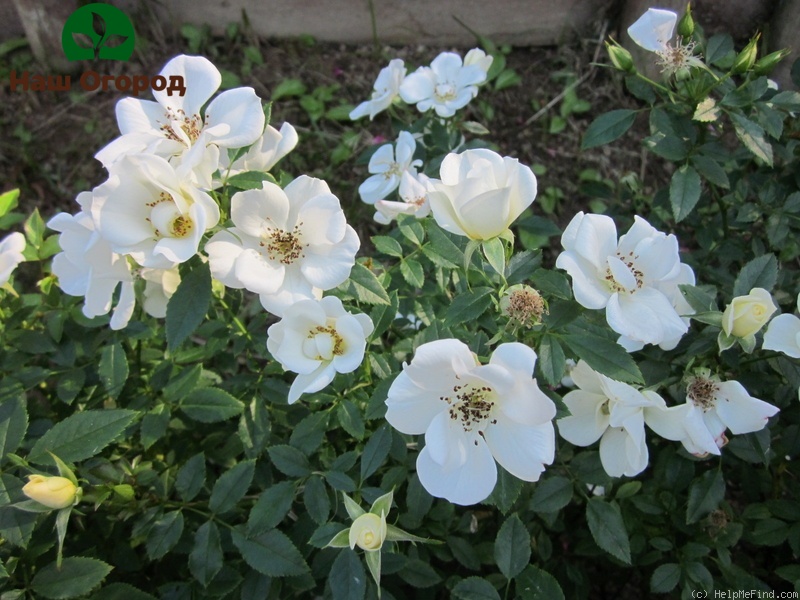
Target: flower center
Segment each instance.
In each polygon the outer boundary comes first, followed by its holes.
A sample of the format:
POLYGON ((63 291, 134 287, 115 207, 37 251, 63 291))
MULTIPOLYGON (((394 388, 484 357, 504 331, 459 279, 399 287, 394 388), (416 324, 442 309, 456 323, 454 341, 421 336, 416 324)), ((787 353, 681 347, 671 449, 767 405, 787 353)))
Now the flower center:
POLYGON ((194 114, 188 117, 183 109, 173 110, 168 108, 165 115, 168 122, 161 125, 160 129, 168 139, 180 142, 185 143, 186 139, 177 132, 178 128, 188 139, 191 144, 196 141, 202 131, 203 125, 200 115, 194 114))
POLYGON ((391 162, 389 168, 384 172, 384 176, 387 180, 394 176, 398 177, 402 175, 403 170, 400 164, 396 162, 391 162))
POLYGON ((617 293, 625 292, 632 294, 643 286, 644 273, 635 266, 635 260, 640 258, 631 252, 626 256, 617 251, 616 257, 622 264, 617 263, 621 269, 615 274, 612 270, 611 265, 607 267, 604 279, 611 290, 617 293), (627 274, 623 267, 627 267, 627 274))
POLYGON ((344 354, 345 350, 344 340, 332 324, 327 326, 318 326, 313 329, 309 330, 307 337, 303 345, 303 351, 305 355, 313 360, 324 361, 332 360, 334 356, 339 356, 344 354))
POLYGON ((151 208, 150 215, 145 219, 152 225, 156 238, 167 237, 182 238, 188 236, 192 231, 194 227, 194 223, 189 215, 181 213, 172 197, 166 192, 161 192, 156 200, 145 204, 151 208))
POLYGON ((657 64, 662 67, 662 72, 668 75, 672 75, 683 69, 687 68, 691 65, 695 46, 695 42, 690 42, 684 45, 679 37, 675 45, 666 44, 665 49, 656 53, 658 57, 657 64))
POLYGON ((441 83, 436 85, 435 89, 434 94, 435 99, 439 102, 445 102, 454 100, 457 97, 455 85, 451 83, 447 82, 445 83, 441 83))
MULTIPOLYGON (((443 397, 439 398, 450 404, 449 413, 451 419, 460 423, 465 432, 470 432, 477 427, 479 435, 483 433, 482 429, 488 420, 495 403, 493 388, 486 386, 475 386, 471 384, 453 386, 454 397, 443 397)), ((492 419, 490 424, 495 424, 497 419, 492 419)))
POLYGON ((301 222, 293 228, 291 232, 280 229, 267 228, 267 232, 265 241, 260 242, 260 246, 265 247, 269 260, 277 260, 285 265, 289 265, 299 258, 304 257, 303 248, 309 244, 302 244, 300 240, 301 236, 301 222))
POLYGON ((518 290, 513 292, 509 297, 506 312, 509 317, 526 327, 530 327, 536 324, 540 321, 542 315, 545 311, 544 300, 536 291, 532 290, 518 290))
POLYGON ((704 411, 714 408, 716 401, 716 395, 719 389, 715 381, 704 377, 696 377, 690 381, 687 387, 687 396, 696 406, 704 411))

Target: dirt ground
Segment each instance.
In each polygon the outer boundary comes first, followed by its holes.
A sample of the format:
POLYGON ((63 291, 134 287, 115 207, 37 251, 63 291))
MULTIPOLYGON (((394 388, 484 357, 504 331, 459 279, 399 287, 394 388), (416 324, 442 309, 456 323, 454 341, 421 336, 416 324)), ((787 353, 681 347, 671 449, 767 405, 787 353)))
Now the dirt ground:
MULTIPOLYGON (((606 61, 600 40, 607 29, 599 22, 595 30, 565 47, 508 49, 507 63, 520 77, 519 84, 497 91, 485 86, 469 108, 469 119, 483 123, 491 132, 484 138, 496 144, 500 153, 537 168, 541 193, 550 187, 556 220, 564 225, 576 210, 587 210, 592 195, 579 175, 593 168, 595 177, 617 183, 632 173, 645 178, 644 187, 652 187, 664 178, 642 164, 641 137, 646 134, 646 123, 637 123, 633 131, 611 147, 580 152, 580 139, 593 117, 610 109, 637 105, 635 100, 625 95, 619 76, 610 69, 592 64, 606 61), (565 89, 576 82, 570 93, 564 95, 565 89)), ((124 95, 114 91, 85 92, 75 85, 72 91, 34 93, 8 90, 9 70, 43 72, 24 47, 0 57, 0 190, 21 187, 23 209, 39 208, 45 218, 61 210, 75 211, 74 196, 103 182, 105 173, 92 154, 117 135, 113 106, 124 95)), ((252 85, 261 97, 268 100, 283 81, 296 78, 306 86, 306 96, 320 92, 328 108, 343 103, 354 105, 369 97, 375 77, 391 58, 402 57, 410 70, 427 63, 443 49, 465 53, 468 48, 350 46, 315 42, 311 39, 281 41, 258 39, 242 25, 228 27, 228 35, 219 39, 190 26, 171 31, 154 22, 144 34, 139 33, 136 52, 131 62, 81 65, 80 70, 94 69, 111 74, 156 74, 168 59, 179 53, 204 54, 212 60, 235 85, 252 85)), ((300 131, 300 144, 280 166, 294 176, 304 173, 328 179, 350 217, 372 214, 358 200, 356 188, 366 176, 366 169, 354 159, 379 136, 392 136, 389 120, 385 114, 359 122, 310 119, 302 95, 281 98, 273 105, 272 124, 289 121, 300 131), (331 162, 331 152, 346 134, 353 140, 353 155, 339 164, 331 162)))

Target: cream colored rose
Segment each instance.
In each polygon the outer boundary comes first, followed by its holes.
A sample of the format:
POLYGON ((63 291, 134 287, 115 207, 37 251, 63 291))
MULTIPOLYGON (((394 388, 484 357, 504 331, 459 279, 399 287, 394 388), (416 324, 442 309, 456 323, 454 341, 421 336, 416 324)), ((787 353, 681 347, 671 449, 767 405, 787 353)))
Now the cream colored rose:
POLYGON ((66 478, 57 476, 49 477, 36 474, 28 476, 29 482, 22 489, 23 493, 30 498, 49 508, 58 509, 69 507, 74 504, 78 488, 73 482, 66 478))
POLYGON ((735 297, 725 309, 722 319, 722 328, 725 334, 743 338, 751 336, 760 330, 769 320, 776 308, 769 292, 762 288, 753 288, 748 295, 735 297))
POLYGON ((476 240, 487 240, 502 234, 535 199, 537 192, 537 180, 530 168, 509 157, 505 157, 486 149, 472 149, 459 154, 451 153, 446 156, 440 167, 440 180, 430 180, 434 191, 429 191, 428 197, 435 220, 444 230, 476 240))
POLYGON ((352 550, 357 545, 365 551, 376 551, 380 549, 387 535, 387 527, 385 515, 379 516, 373 513, 365 513, 354 520, 349 532, 349 543, 352 550))

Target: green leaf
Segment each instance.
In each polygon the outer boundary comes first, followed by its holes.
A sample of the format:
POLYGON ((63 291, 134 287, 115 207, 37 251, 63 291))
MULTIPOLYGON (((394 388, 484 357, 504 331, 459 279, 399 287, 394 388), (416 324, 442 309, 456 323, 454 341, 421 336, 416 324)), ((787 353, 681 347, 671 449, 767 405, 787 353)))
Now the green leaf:
POLYGON ((718 162, 709 157, 700 155, 694 155, 691 160, 692 163, 702 177, 712 184, 729 190, 730 184, 726 171, 720 166, 718 162))
POLYGON ((403 249, 399 242, 393 238, 388 236, 373 236, 371 239, 377 250, 387 255, 401 258, 403 255, 403 249))
POLYGON ((566 363, 566 358, 563 349, 555 336, 546 334, 542 338, 539 347, 537 364, 542 375, 547 383, 554 386, 559 385, 564 374, 566 363))
POLYGON ((573 495, 573 486, 571 481, 565 477, 555 476, 541 481, 535 485, 534 492, 529 505, 530 509, 536 512, 546 513, 558 511, 568 505, 573 495))
POLYGON ((214 387, 203 387, 190 392, 180 404, 180 410, 193 420, 205 423, 216 423, 232 418, 241 414, 244 409, 244 403, 222 390, 214 387))
POLYGON ((673 173, 669 189, 670 201, 674 218, 676 222, 680 222, 689 215, 696 205, 700 198, 701 192, 701 185, 700 176, 692 166, 684 165, 673 173))
POLYGON ((489 263, 496 272, 502 276, 504 275, 505 269, 505 248, 502 240, 498 237, 484 241, 482 244, 484 255, 489 263))
POLYGON ((424 240, 425 236, 425 232, 424 229, 417 218, 411 215, 399 215, 398 222, 400 233, 415 245, 420 246, 424 240))
POLYGON ((54 600, 64 600, 83 596, 89 593, 104 580, 114 567, 100 560, 86 557, 68 557, 63 560, 60 568, 53 562, 37 571, 30 585, 31 589, 43 598, 54 600))
POLYGON ((721 471, 716 469, 706 471, 706 472, 693 482, 689 490, 689 494, 686 515, 686 523, 690 524, 698 521, 707 514, 716 509, 725 496, 725 492, 726 486, 721 471))
POLYGON ((221 475, 215 484, 210 495, 209 508, 214 514, 221 514, 233 509, 238 501, 247 493, 253 478, 255 470, 255 461, 247 460, 237 464, 221 475))
POLYGON ((28 457, 29 461, 39 464, 51 464, 52 460, 48 452, 51 452, 66 462, 78 462, 94 456, 119 436, 137 415, 136 411, 117 409, 108 410, 89 410, 71 415, 46 432, 35 444, 28 457))
POLYGON ((355 263, 351 271, 349 280, 342 285, 347 286, 345 289, 354 295, 359 302, 370 304, 390 304, 389 296, 374 274, 370 270, 360 263, 355 263))
POLYGON ((611 111, 600 116, 593 121, 589 126, 583 138, 580 149, 584 150, 609 143, 619 138, 633 125, 636 115, 636 111, 627 109, 620 109, 611 111))
POLYGON ((615 504, 608 503, 599 498, 592 498, 587 502, 586 511, 586 518, 593 537, 598 546, 626 564, 631 564, 630 544, 627 531, 619 509, 615 504))
POLYGON ((452 596, 460 600, 500 600, 500 595, 490 582, 479 577, 469 577, 461 581, 453 587, 452 596))
POLYGON ((166 434, 171 416, 168 408, 163 404, 157 406, 143 416, 140 428, 140 437, 143 447, 147 450, 166 434))
POLYGON ((0 218, 5 216, 18 205, 18 200, 20 193, 20 189, 13 189, 0 194, 0 218))
POLYGON ((776 257, 772 254, 765 254, 750 261, 743 267, 736 279, 734 284, 733 293, 734 297, 748 294, 752 288, 759 287, 771 291, 776 283, 778 274, 778 263, 776 257))
POLYGON ((538 600, 542 599, 553 600, 564 600, 564 594, 557 580, 549 573, 533 565, 529 565, 516 579, 516 591, 520 600, 538 600))
POLYGON ((680 579, 681 570, 679 565, 675 563, 667 563, 657 567, 650 579, 650 588, 653 593, 667 593, 673 590, 677 585, 680 579))
POLYGON ((290 445, 294 446, 307 455, 312 454, 322 443, 326 432, 329 413, 325 411, 313 412, 302 420, 293 429, 289 441, 290 445))
POLYGON ((304 477, 311 473, 307 457, 299 450, 289 445, 277 445, 269 448, 268 452, 274 466, 281 472, 291 477, 304 477))
POLYGON ((263 189, 263 182, 266 181, 277 185, 276 179, 269 173, 261 171, 246 171, 229 177, 225 182, 226 184, 242 190, 263 189))
POLYGON ((221 569, 223 564, 223 555, 219 531, 216 524, 212 521, 208 521, 199 527, 195 535, 193 548, 189 555, 189 569, 196 580, 206 587, 221 569))
POLYGON ((773 166, 773 149, 766 137, 763 128, 754 122, 741 115, 734 113, 729 113, 737 136, 747 149, 758 158, 762 160, 769 166, 773 166))
POLYGON ((365 597, 367 576, 361 561, 356 553, 348 547, 341 550, 331 566, 328 582, 330 587, 333 600, 361 600, 365 597))
POLYGON ((203 320, 209 308, 211 299, 211 276, 209 264, 197 261, 193 263, 191 268, 184 276, 183 271, 181 281, 177 289, 168 302, 166 313, 166 335, 168 350, 172 352, 196 330, 203 320))
POLYGON ((450 268, 458 268, 463 264, 464 258, 464 254, 445 232, 433 222, 428 223, 427 232, 430 240, 430 244, 423 247, 423 252, 437 265, 450 268))
POLYGON ((440 583, 442 579, 429 563, 418 559, 411 558, 407 560, 404 566, 398 573, 401 579, 406 583, 416 588, 428 588, 440 583))
POLYGON ((250 512, 247 525, 247 532, 249 536, 255 536, 275 527, 280 523, 290 510, 294 499, 295 487, 291 482, 284 481, 273 485, 262 493, 250 512))
POLYGON ((586 332, 581 333, 571 333, 563 335, 561 339, 580 359, 584 360, 595 370, 615 380, 630 383, 644 383, 642 375, 634 360, 624 348, 615 342, 603 337, 586 332))
POLYGON ((98 373, 101 381, 109 396, 115 399, 118 397, 127 379, 129 372, 127 358, 121 343, 118 342, 106 347, 102 350, 98 368, 98 373))
POLYGON ((271 577, 282 577, 308 574, 309 568, 302 556, 288 537, 277 529, 272 529, 254 537, 246 537, 237 529, 233 529, 230 534, 234 544, 239 550, 246 563, 258 572, 271 577))
POLYGON ((24 223, 24 230, 27 241, 29 245, 38 250, 42 243, 46 226, 40 215, 37 207, 24 223))
POLYGON ((90 600, 156 600, 155 596, 144 592, 126 583, 113 583, 103 587, 92 596, 90 600))
POLYGON ((28 425, 28 417, 26 409, 26 403, 23 397, 17 397, 8 400, 0 404, 0 460, 5 460, 8 454, 16 452, 23 440, 27 431, 28 425))
POLYGON ((183 500, 189 502, 197 495, 204 485, 206 473, 204 452, 200 452, 188 460, 180 469, 176 477, 175 487, 183 500))
POLYGON ((503 514, 506 514, 513 506, 520 494, 523 486, 523 482, 509 473, 503 468, 498 465, 497 482, 492 493, 485 502, 493 504, 498 507, 503 514))
POLYGON ((289 78, 282 81, 274 88, 271 98, 271 102, 274 102, 284 97, 301 96, 306 93, 306 87, 300 79, 289 78))
POLYGON ((184 528, 184 518, 180 510, 175 510, 167 513, 157 520, 149 532, 146 543, 146 548, 148 556, 151 560, 158 560, 164 556, 178 543, 184 528))
POLYGON ((360 410, 354 403, 348 400, 343 400, 337 408, 337 416, 340 424, 345 431, 355 438, 359 440, 363 439, 365 431, 364 419, 360 410))
POLYGON ((371 435, 364 448, 361 458, 361 480, 364 481, 371 475, 383 464, 387 457, 391 448, 392 442, 392 430, 385 423, 371 435))
POLYGON ((330 514, 331 504, 323 479, 316 475, 309 478, 306 482, 303 497, 304 503, 308 513, 315 522, 319 524, 324 524, 327 520, 330 514))
POLYGON ((495 540, 494 551, 495 560, 501 572, 508 579, 514 578, 527 566, 531 556, 531 536, 518 516, 514 513, 502 525, 495 540))
POLYGON ((416 288, 421 288, 425 280, 423 267, 418 261, 411 259, 406 259, 400 262, 400 270, 402 275, 406 282, 416 288))
POLYGON ((483 314, 491 304, 492 300, 493 289, 489 287, 477 287, 472 290, 456 296, 448 308, 445 317, 445 326, 449 327, 461 323, 475 320, 483 314))

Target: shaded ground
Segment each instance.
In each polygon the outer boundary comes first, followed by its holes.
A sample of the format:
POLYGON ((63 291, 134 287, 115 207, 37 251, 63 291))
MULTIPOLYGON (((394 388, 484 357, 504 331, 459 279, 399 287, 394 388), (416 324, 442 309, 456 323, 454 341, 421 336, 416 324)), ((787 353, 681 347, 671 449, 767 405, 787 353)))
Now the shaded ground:
MULTIPOLYGON (((129 63, 82 64, 78 72, 94 68, 105 74, 156 74, 169 58, 180 52, 206 54, 223 72, 223 86, 251 85, 262 98, 269 100, 287 79, 299 79, 306 91, 277 99, 273 107, 272 123, 291 122, 300 132, 300 145, 280 166, 294 176, 304 173, 327 179, 351 218, 364 233, 373 232, 372 209, 360 203, 355 189, 366 176, 366 167, 357 165, 354 159, 380 135, 392 138, 389 118, 382 114, 373 122, 315 118, 322 104, 325 111, 340 104, 356 104, 368 97, 377 72, 393 57, 403 58, 410 70, 429 61, 446 48, 349 46, 317 43, 310 39, 278 42, 260 39, 248 33, 245 25, 230 25, 226 37, 212 38, 207 32, 190 27, 170 32, 151 19, 139 31, 137 52, 129 63)), ((519 84, 497 91, 485 87, 469 108, 469 119, 482 123, 491 131, 485 138, 497 144, 499 151, 535 168, 539 175, 541 208, 553 213, 562 226, 577 210, 587 210, 596 189, 593 180, 607 180, 613 188, 631 173, 657 180, 662 177, 645 171, 639 146, 644 123, 612 147, 581 153, 580 138, 595 115, 633 102, 622 94, 620 82, 609 69, 591 67, 593 60, 605 61, 597 45, 604 27, 600 23, 590 37, 559 48, 522 48, 510 50, 506 62, 520 77, 519 84), (581 83, 559 101, 559 96, 575 80, 581 83)), ((71 92, 9 92, 9 69, 43 73, 46 69, 34 63, 25 47, 0 58, 0 129, 0 189, 22 188, 22 206, 30 210, 37 205, 46 217, 60 210, 75 211, 74 196, 103 182, 104 172, 92 154, 117 135, 113 106, 123 95, 113 91, 84 92, 75 84, 71 92)), ((295 84, 288 92, 301 90, 295 84)))

